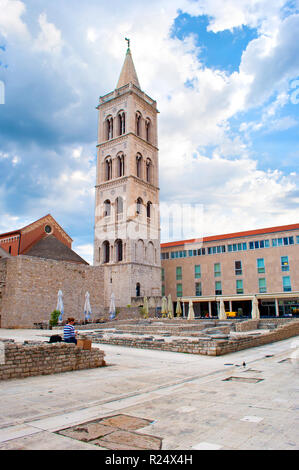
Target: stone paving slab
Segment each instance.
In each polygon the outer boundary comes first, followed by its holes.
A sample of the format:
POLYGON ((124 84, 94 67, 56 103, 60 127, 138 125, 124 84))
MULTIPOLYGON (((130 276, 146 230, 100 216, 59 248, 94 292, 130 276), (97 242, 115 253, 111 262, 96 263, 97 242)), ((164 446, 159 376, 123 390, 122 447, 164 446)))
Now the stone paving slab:
POLYGON ((117 449, 120 450, 118 446, 128 446, 132 450, 159 450, 161 447, 161 439, 156 437, 142 434, 138 434, 128 431, 118 430, 102 438, 99 442, 102 446, 109 445, 109 448, 113 450, 115 448, 114 444, 116 444, 117 449))

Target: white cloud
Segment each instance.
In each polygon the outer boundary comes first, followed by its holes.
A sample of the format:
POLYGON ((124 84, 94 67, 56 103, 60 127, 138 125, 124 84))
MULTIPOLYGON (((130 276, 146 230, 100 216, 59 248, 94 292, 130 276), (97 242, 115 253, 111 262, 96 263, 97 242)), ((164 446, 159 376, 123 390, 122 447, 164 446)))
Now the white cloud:
POLYGON ((63 39, 62 41, 61 31, 59 31, 53 23, 48 22, 46 13, 39 14, 38 22, 40 26, 40 32, 35 42, 34 46, 36 50, 46 52, 55 53, 59 53, 63 45, 63 39))
POLYGON ((27 27, 21 18, 25 12, 26 8, 24 2, 17 0, 0 0, 0 33, 2 33, 4 37, 9 37, 10 41, 14 37, 18 37, 19 39, 23 39, 28 37, 28 32, 27 27))

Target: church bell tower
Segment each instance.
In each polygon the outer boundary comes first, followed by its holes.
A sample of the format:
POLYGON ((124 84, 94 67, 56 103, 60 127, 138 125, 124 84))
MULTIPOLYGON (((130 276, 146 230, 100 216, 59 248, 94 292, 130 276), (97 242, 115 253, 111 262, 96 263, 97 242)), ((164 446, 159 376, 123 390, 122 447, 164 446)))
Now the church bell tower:
POLYGON ((94 253, 94 265, 99 265, 104 269, 105 307, 109 307, 111 293, 115 295, 116 307, 142 304, 144 296, 158 299, 161 295, 160 232, 157 120, 157 103, 141 90, 131 53, 129 41, 125 59, 115 91, 100 97, 98 108, 99 113, 98 124, 97 166, 94 253))

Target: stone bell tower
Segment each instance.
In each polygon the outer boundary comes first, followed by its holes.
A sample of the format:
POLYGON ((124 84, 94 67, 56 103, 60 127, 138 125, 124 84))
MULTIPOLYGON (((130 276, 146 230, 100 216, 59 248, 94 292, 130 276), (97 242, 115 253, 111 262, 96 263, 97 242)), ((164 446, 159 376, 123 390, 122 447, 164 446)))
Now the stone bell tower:
POLYGON ((141 90, 129 46, 115 91, 101 97, 97 108, 99 112, 98 127, 96 198, 95 219, 94 265, 100 265, 104 269, 105 289, 105 306, 109 307, 110 297, 114 292, 116 307, 142 304, 144 295, 156 299, 161 296, 160 228, 158 172, 157 123, 157 111, 156 102, 141 90))

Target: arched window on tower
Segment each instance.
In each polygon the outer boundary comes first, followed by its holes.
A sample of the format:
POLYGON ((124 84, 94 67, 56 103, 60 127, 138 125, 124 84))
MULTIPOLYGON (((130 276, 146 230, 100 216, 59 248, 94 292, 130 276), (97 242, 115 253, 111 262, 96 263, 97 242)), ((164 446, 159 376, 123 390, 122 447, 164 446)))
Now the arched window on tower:
POLYGON ((118 177, 124 176, 124 155, 122 154, 117 157, 117 165, 118 177))
POLYGON ((105 241, 103 244, 103 263, 109 263, 110 259, 110 245, 108 241, 105 241))
POLYGON ((152 203, 149 201, 147 204, 147 218, 151 218, 151 211, 152 203))
POLYGON ((150 183, 151 183, 152 179, 152 163, 150 159, 148 158, 146 162, 146 181, 150 183))
POLYGON ((139 136, 141 135, 141 114, 142 113, 138 112, 136 114, 136 135, 139 136))
POLYGON ((111 204, 110 200, 106 200, 105 202, 104 200, 104 217, 112 215, 111 214, 111 204))
POLYGON ((140 297, 141 295, 141 288, 140 283, 137 283, 136 286, 136 297, 140 297))
POLYGON ((116 262, 119 262, 123 260, 123 244, 122 240, 118 240, 115 242, 116 254, 116 262))
POLYGON ((137 199, 136 212, 137 214, 141 214, 142 210, 142 208, 143 202, 141 198, 140 197, 137 199))
POLYGON ((138 178, 141 178, 142 176, 142 158, 141 154, 137 154, 136 159, 136 174, 138 178))
POLYGON ((145 122, 146 139, 149 143, 151 139, 151 122, 149 118, 147 118, 145 122))
POLYGON ((112 116, 108 116, 106 120, 106 139, 109 140, 113 138, 113 118, 112 116))
POLYGON ((105 173, 106 181, 108 181, 112 179, 112 160, 109 156, 105 161, 105 173))
POLYGON ((126 126, 125 118, 125 114, 124 111, 120 111, 118 115, 119 131, 119 135, 121 135, 125 134, 126 126))

